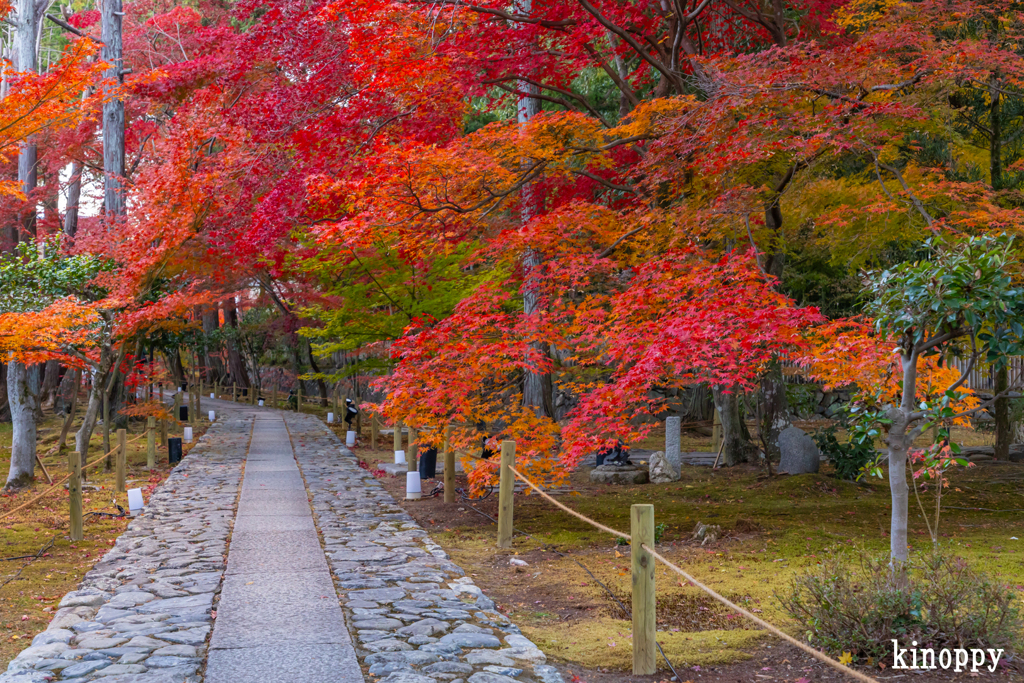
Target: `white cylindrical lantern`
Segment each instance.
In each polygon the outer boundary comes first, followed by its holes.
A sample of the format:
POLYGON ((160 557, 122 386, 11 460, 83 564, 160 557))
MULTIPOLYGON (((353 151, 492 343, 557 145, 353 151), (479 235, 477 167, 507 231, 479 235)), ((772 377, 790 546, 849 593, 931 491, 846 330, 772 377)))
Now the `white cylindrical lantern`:
POLYGON ((264 399, 258 399, 258 404, 260 407, 264 406, 264 399))
POLYGON ((209 414, 209 421, 211 422, 215 421, 215 411, 210 409, 209 414))
POLYGON ((216 398, 215 393, 210 393, 210 397, 211 399, 216 398))
POLYGON ((328 412, 327 415, 327 423, 330 424, 334 423, 334 413, 332 412, 328 412))
POLYGON ((187 443, 191 443, 193 439, 193 431, 191 426, 185 426, 183 436, 183 442, 187 443))
POLYGON ((407 464, 404 450, 395 451, 395 464, 407 464))
POLYGON ((356 431, 347 431, 346 440, 346 446, 351 447, 355 445, 356 439, 356 431))
POLYGON ((407 472, 407 492, 406 499, 409 500, 421 499, 421 483, 420 476, 418 471, 413 471, 411 472, 407 472))

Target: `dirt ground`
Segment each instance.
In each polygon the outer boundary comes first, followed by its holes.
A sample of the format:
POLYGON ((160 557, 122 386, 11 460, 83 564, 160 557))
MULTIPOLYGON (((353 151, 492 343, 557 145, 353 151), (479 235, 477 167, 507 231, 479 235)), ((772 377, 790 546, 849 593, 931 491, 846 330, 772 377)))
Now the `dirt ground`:
MULTIPOLYGON (((574 494, 559 496, 560 501, 613 528, 629 531, 629 505, 652 502, 660 529, 659 551, 720 593, 796 636, 799 630, 782 609, 775 594, 785 592, 793 576, 835 549, 855 548, 882 553, 888 548, 888 490, 886 482, 858 484, 836 480, 827 474, 768 478, 754 466, 711 471, 709 467, 686 467, 680 483, 621 487, 593 485, 582 471, 570 477, 574 494), (723 538, 703 548, 690 537, 697 520, 722 526, 723 538)), ((616 600, 629 607, 630 585, 629 549, 533 495, 515 495, 515 527, 533 537, 517 535, 511 552, 494 548, 495 523, 483 515, 497 516, 497 496, 445 504, 441 496, 404 502, 405 478, 384 476, 383 484, 544 652, 570 679, 592 683, 669 681, 673 674, 660 656, 657 676, 631 676, 631 623, 616 600), (513 556, 528 566, 510 565, 513 556)), ((790 645, 759 630, 668 570, 659 569, 657 576, 658 639, 682 681, 839 681, 843 676, 790 645)), ((1000 581, 1024 584, 1024 544, 1011 538, 1024 538, 1024 514, 947 509, 942 522, 943 541, 1000 581)), ((943 505, 997 509, 1024 508, 1024 466, 998 462, 957 472, 943 505)), ((1018 661, 989 674, 896 672, 862 664, 857 668, 880 680, 903 678, 926 683, 984 678, 1024 681, 1018 661)), ((912 547, 924 550, 931 545, 923 520, 916 516, 911 525, 912 547)), ((394 459, 391 451, 357 447, 356 454, 369 466, 394 459)), ((425 495, 435 482, 424 482, 425 495)))

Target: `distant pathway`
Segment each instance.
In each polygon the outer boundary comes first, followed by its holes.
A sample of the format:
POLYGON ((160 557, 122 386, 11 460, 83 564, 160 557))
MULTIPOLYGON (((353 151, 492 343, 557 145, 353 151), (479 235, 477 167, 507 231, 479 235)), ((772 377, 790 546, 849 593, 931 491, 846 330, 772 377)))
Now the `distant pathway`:
POLYGON ((50 626, 0 674, 0 683, 39 683, 56 679, 113 683, 360 683, 368 680, 395 683, 563 683, 559 673, 429 537, 317 417, 204 398, 202 408, 218 410, 218 420, 148 501, 147 507, 83 581, 80 589, 66 595, 50 626))

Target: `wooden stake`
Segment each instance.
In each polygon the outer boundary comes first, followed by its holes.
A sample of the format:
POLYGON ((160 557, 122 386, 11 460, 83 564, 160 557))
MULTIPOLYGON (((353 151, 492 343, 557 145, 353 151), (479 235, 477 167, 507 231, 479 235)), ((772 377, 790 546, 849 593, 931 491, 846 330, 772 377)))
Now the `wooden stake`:
POLYGON ((378 427, 377 420, 375 415, 371 415, 371 449, 376 452, 377 448, 378 432, 378 427))
POLYGON ((656 671, 656 617, 655 578, 656 568, 654 558, 641 547, 643 543, 653 548, 655 531, 653 504, 633 504, 631 508, 631 542, 633 645, 633 675, 653 675, 656 671))
POLYGON ((161 419, 160 422, 160 440, 159 447, 164 449, 167 445, 168 437, 168 425, 167 420, 161 419))
POLYGON ((52 485, 52 478, 47 471, 43 462, 37 452, 35 456, 36 462, 41 469, 46 479, 48 485, 52 485))
POLYGON ((156 418, 151 416, 147 418, 147 468, 154 469, 156 465, 156 418))
POLYGON ((277 406, 277 385, 276 381, 272 388, 271 407, 276 408, 277 406))
POLYGON ((117 433, 118 445, 116 456, 116 491, 122 493, 126 491, 126 460, 127 456, 126 449, 126 429, 118 429, 117 433))
POLYGON ((69 512, 70 528, 69 533, 71 541, 81 541, 83 537, 81 470, 81 457, 79 451, 71 451, 69 455, 69 467, 70 477, 68 481, 69 490, 69 512))
POLYGON ((498 528, 497 547, 502 548, 511 548, 513 533, 513 497, 515 478, 510 468, 514 466, 515 456, 515 441, 507 440, 502 442, 499 487, 498 528))
POLYGON ((176 391, 174 395, 174 400, 172 418, 174 420, 179 421, 181 401, 181 395, 180 391, 176 391))
POLYGON ((402 450, 403 439, 402 434, 402 422, 396 420, 394 425, 393 446, 393 450, 396 452, 402 450))
POLYGON ((233 382, 232 387, 232 402, 237 402, 237 384, 233 382))
POLYGON ((724 449, 724 438, 719 448, 713 466, 713 470, 718 468, 718 464, 722 453, 724 449))
POLYGON ((444 469, 444 502, 451 503, 455 502, 455 454, 450 445, 450 439, 452 427, 446 425, 443 445, 444 469))
POLYGON ((302 385, 301 380, 297 380, 297 393, 296 412, 301 413, 302 393, 302 385))

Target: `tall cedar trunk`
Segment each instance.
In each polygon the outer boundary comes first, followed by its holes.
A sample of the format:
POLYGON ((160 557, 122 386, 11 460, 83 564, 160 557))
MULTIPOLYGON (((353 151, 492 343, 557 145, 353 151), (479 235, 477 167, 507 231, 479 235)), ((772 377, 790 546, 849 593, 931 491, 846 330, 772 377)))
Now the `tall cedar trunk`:
MULTIPOLYGON (((218 349, 212 349, 208 342, 204 347, 204 355, 203 362, 206 369, 206 382, 213 383, 222 381, 224 374, 223 364, 217 353, 218 349)), ((202 307, 202 325, 204 334, 208 336, 213 335, 219 330, 219 308, 215 305, 207 305, 202 307)))
MULTIPOLYGON (((12 424, 12 448, 10 470, 7 485, 11 487, 27 484, 34 474, 34 460, 36 453, 36 427, 40 378, 38 368, 26 366, 17 362, 11 362, 8 367, 7 394, 12 424)), ((37 21, 35 0, 17 0, 17 45, 16 62, 18 70, 26 72, 37 71, 36 46, 37 21)), ((29 199, 22 209, 20 220, 22 230, 29 235, 35 235, 36 211, 32 196, 37 184, 37 150, 34 142, 30 138, 21 145, 18 160, 18 179, 20 188, 29 199)), ((17 243, 20 238, 16 222, 12 243, 17 243)))
MULTIPOLYGON (((109 97, 104 101, 102 113, 104 189, 104 205, 107 221, 112 227, 125 219, 126 199, 124 194, 125 158, 125 113, 123 100, 118 97, 109 97)), ((123 84, 122 37, 122 0, 100 0, 102 45, 100 58, 111 67, 103 73, 110 83, 123 84)))
MULTIPOLYGON (((248 388, 250 384, 248 374, 236 341, 235 339, 229 337, 226 342, 228 355, 228 370, 232 381, 240 387, 248 388)), ((238 322, 237 311, 234 298, 224 301, 225 323, 236 330, 238 329, 238 322)))
POLYGON ((721 418, 722 436, 722 461, 725 466, 734 466, 750 460, 756 452, 756 447, 751 443, 749 433, 740 411, 740 403, 738 389, 734 388, 728 391, 723 388, 716 387, 713 391, 715 405, 719 412, 721 418))
MULTIPOLYGON (((523 391, 523 405, 532 408, 538 416, 554 417, 552 380, 549 372, 535 372, 527 371, 524 378, 523 391)), ((523 292, 523 302, 524 314, 528 317, 538 313, 539 307, 536 289, 536 278, 533 274, 541 265, 540 254, 529 248, 523 256, 524 277, 523 292)), ((522 80, 517 87, 522 94, 517 97, 517 118, 520 125, 527 123, 540 112, 540 100, 533 95, 539 94, 537 86, 522 80)), ((521 219, 522 225, 526 225, 539 213, 541 200, 539 188, 528 183, 522 188, 521 219)), ((514 4, 517 12, 528 17, 532 10, 532 0, 517 0, 514 4)), ((530 355, 547 355, 547 349, 540 343, 530 344, 530 355)))
POLYGON ((82 424, 75 437, 76 449, 80 454, 83 466, 88 462, 89 443, 96 425, 102 405, 102 400, 107 384, 111 367, 114 361, 114 355, 109 344, 102 344, 100 354, 100 362, 94 370, 89 394, 89 398, 82 424))
MULTIPOLYGON (((989 123, 990 155, 990 182, 993 190, 1000 190, 1003 186, 1002 151, 1003 142, 1002 136, 1001 80, 998 71, 992 75, 990 82, 990 119, 989 123)), ((994 457, 1004 461, 1009 457, 1012 434, 1010 419, 1010 397, 996 398, 994 406, 995 432, 994 457)), ((1004 367, 996 371, 995 380, 995 394, 1007 391, 1009 385, 1008 368, 1004 367)))
POLYGON ((34 467, 36 455, 36 418, 35 414, 40 384, 40 365, 27 365, 17 362, 8 363, 7 389, 11 407, 13 431, 9 474, 6 483, 6 488, 19 488, 30 483, 34 475, 34 467))
POLYGON ((82 174, 84 166, 80 161, 72 162, 70 179, 67 191, 67 202, 63 225, 63 231, 66 236, 74 238, 77 232, 78 227, 79 205, 81 197, 81 188, 82 174))

